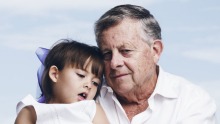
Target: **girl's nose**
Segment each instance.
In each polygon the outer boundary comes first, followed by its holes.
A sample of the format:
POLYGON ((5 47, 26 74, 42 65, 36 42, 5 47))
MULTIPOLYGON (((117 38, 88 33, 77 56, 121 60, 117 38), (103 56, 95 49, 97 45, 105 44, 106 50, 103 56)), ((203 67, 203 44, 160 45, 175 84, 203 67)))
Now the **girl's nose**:
POLYGON ((88 81, 84 83, 83 88, 91 89, 92 84, 91 81, 88 81))

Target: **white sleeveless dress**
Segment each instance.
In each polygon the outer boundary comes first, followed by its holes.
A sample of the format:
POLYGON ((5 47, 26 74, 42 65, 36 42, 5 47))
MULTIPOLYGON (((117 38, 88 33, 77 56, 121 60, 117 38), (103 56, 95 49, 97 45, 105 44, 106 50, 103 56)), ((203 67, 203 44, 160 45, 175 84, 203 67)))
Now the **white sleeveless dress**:
POLYGON ((16 109, 18 114, 22 108, 26 106, 31 105, 34 107, 36 113, 37 119, 37 120, 36 124, 91 124, 96 112, 96 104, 94 100, 86 100, 69 104, 50 104, 38 103, 35 98, 34 98, 30 95, 28 95, 17 104, 17 108, 16 109))

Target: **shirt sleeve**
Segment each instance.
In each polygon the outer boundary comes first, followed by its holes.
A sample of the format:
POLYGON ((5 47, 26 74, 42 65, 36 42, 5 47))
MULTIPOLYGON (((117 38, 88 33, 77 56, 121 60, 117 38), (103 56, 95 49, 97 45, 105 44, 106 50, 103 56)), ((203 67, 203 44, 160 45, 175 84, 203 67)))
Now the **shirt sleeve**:
POLYGON ((16 109, 17 115, 21 110, 21 109, 25 107, 26 106, 34 104, 36 101, 33 97, 34 96, 28 95, 27 96, 23 98, 20 102, 17 103, 16 109))
POLYGON ((216 123, 216 119, 215 115, 216 111, 217 108, 215 103, 213 99, 209 96, 207 92, 201 89, 195 89, 195 92, 192 93, 189 99, 187 102, 187 104, 185 104, 182 115, 177 122, 177 124, 214 124, 216 123))

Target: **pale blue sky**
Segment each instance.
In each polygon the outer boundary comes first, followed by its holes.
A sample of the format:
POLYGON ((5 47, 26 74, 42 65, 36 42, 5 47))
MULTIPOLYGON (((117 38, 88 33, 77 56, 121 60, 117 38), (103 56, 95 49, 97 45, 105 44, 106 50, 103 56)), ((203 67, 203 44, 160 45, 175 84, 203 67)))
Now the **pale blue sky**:
MULTIPOLYGON (((2 57, 0 66, 1 70, 0 73, 1 77, 0 98, 1 105, 0 108, 0 124, 7 124, 13 123, 16 116, 16 103, 29 93, 36 97, 37 78, 36 73, 40 64, 34 51, 39 47, 44 47, 49 48, 56 41, 62 38, 68 38, 95 45, 95 40, 93 30, 94 23, 103 13, 116 5, 125 3, 129 3, 143 6, 151 11, 160 24, 162 29, 162 35, 165 48, 159 63, 166 71, 182 76, 203 88, 214 98, 219 108, 220 102, 220 52, 220 0, 165 0, 127 0, 123 2, 108 0, 94 0, 92 1, 84 0, 0 0, 0 56, 2 57)), ((218 120, 220 119, 218 115, 218 120)))

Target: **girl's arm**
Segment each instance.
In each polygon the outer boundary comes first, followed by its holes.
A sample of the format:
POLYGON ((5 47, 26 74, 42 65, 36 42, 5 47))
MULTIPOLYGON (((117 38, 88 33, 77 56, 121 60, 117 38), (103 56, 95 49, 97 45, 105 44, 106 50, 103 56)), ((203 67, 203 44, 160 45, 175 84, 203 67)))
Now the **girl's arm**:
POLYGON ((108 120, 104 111, 100 105, 101 104, 96 104, 96 112, 95 116, 93 120, 93 124, 109 124, 108 120))
POLYGON ((33 106, 27 106, 23 108, 22 109, 17 116, 15 122, 15 124, 35 124, 36 122, 36 117, 35 108, 34 110, 33 106))

